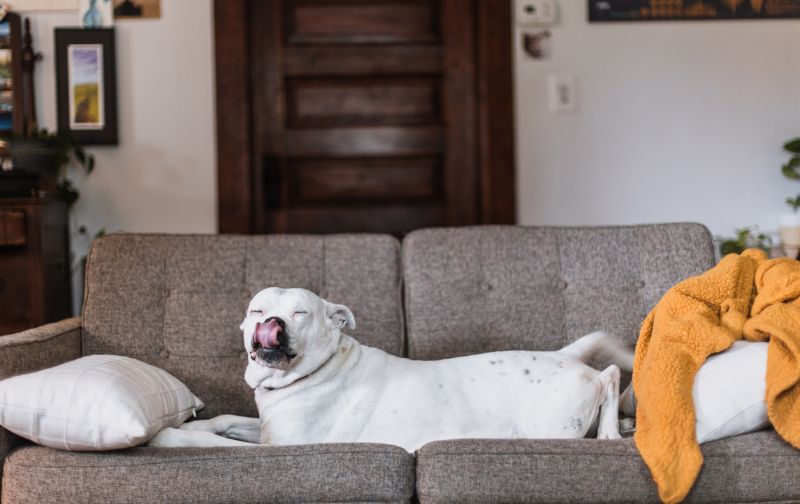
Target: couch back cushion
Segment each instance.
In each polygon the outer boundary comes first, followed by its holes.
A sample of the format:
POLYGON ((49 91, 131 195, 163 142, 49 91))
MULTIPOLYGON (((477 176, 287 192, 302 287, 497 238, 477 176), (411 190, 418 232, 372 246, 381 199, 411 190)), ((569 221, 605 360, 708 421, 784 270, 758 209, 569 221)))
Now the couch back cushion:
POLYGON ((83 351, 84 355, 104 353, 134 357, 167 370, 185 383, 206 405, 200 416, 207 417, 225 413, 257 416, 252 392, 242 379, 247 360, 239 327, 250 298, 261 289, 271 286, 306 288, 329 300, 349 306, 356 317, 357 329, 351 333, 364 343, 399 355, 403 350, 403 319, 401 297, 400 248, 398 241, 389 235, 332 235, 324 236, 278 235, 262 236, 113 234, 95 241, 88 258, 83 317, 83 351))
POLYGON ((604 227, 538 227, 492 226, 422 230, 411 233, 403 242, 406 320, 408 331, 408 353, 412 358, 434 359, 499 350, 556 350, 593 330, 605 329, 635 344, 641 322, 667 289, 682 279, 698 274, 714 265, 715 259, 713 240, 705 227, 698 224, 658 224, 651 225, 604 227))

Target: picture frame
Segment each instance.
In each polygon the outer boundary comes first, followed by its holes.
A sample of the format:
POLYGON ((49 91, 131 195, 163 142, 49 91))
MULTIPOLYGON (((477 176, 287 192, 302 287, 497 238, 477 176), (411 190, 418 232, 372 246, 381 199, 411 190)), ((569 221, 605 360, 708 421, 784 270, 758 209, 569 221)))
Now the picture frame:
POLYGON ((84 29, 80 28, 55 28, 58 128, 60 132, 68 132, 74 140, 83 145, 117 145, 118 139, 115 52, 115 30, 111 28, 84 29))
POLYGON ((800 3, 795 0, 773 0, 769 2, 748 0, 734 2, 722 0, 588 0, 589 22, 655 21, 722 20, 795 19, 800 17, 800 3))
POLYGON ((23 134, 24 124, 22 62, 22 33, 20 16, 14 13, 7 13, 0 23, 0 139, 23 134))

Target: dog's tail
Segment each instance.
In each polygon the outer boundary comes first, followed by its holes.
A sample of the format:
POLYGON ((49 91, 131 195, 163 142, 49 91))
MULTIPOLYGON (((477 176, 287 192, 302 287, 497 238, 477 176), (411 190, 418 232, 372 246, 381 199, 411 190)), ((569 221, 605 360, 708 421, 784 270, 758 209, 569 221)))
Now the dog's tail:
POLYGON ((567 354, 585 363, 589 362, 592 358, 598 358, 616 365, 624 371, 632 372, 633 368, 634 355, 634 351, 633 347, 628 345, 604 331, 596 331, 585 336, 566 346, 557 352, 567 354))

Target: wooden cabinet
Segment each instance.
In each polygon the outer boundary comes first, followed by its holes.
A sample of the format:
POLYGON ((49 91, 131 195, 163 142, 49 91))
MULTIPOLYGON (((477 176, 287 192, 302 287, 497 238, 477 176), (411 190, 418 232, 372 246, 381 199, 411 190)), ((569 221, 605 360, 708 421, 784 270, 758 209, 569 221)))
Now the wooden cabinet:
POLYGON ((43 198, 26 198, 22 199, 0 199, 0 335, 12 333, 70 316, 71 311, 67 211, 64 202, 43 198))

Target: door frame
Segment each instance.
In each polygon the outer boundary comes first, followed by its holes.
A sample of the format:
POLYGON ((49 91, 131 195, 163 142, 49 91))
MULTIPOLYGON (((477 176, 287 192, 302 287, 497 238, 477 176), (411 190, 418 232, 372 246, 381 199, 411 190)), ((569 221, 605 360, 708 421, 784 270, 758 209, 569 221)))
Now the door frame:
MULTIPOLYGON (((249 54, 248 0, 214 0, 214 26, 216 83, 218 232, 251 234, 256 231, 253 200, 252 137, 249 54)), ((512 224, 516 222, 514 127, 511 0, 479 0, 476 4, 477 119, 479 198, 478 207, 479 211, 478 222, 485 224, 512 224)))

